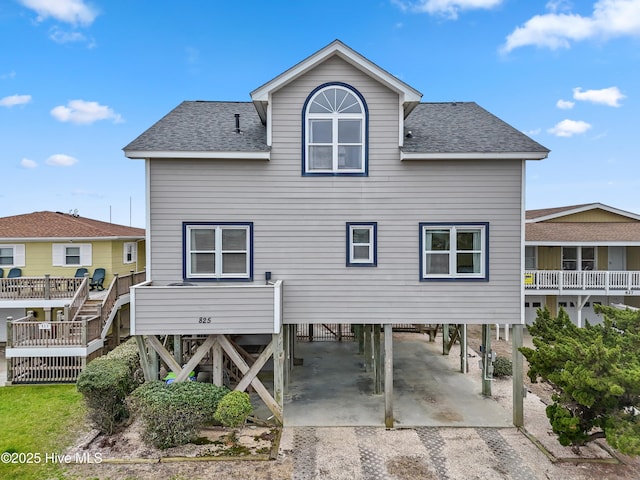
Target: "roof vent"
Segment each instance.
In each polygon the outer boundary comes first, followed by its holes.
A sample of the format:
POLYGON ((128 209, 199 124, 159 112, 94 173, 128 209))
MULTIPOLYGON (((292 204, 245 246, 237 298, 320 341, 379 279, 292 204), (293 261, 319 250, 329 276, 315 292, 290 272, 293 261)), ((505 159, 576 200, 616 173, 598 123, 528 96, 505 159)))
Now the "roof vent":
POLYGON ((240 124, 240 114, 236 113, 235 115, 234 113, 235 121, 235 132, 236 134, 240 134, 241 133, 240 124))

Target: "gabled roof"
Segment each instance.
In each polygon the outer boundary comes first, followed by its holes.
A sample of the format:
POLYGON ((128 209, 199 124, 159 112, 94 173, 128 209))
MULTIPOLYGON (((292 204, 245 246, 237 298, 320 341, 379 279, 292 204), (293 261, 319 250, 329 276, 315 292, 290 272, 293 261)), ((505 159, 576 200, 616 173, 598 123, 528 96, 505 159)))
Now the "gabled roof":
POLYGON ((526 218, 528 223, 539 222, 555 219, 588 211, 597 209, 602 210, 634 220, 640 220, 640 215, 622 210, 600 203, 591 203, 589 204, 581 204, 577 205, 551 208, 546 209, 530 210, 526 211, 526 218))
POLYGON ((109 223, 59 212, 42 211, 32 213, 0 218, 0 242, 15 240, 80 239, 145 239, 145 229, 109 223))
POLYGON ((184 101, 123 149, 129 158, 244 158, 268 159, 270 150, 266 143, 266 130, 251 102, 231 102, 184 101), (238 119, 240 131, 236 131, 236 114, 240 115, 238 119))
POLYGON ((407 84, 364 57, 338 40, 334 41, 276 77, 253 91, 250 95, 263 122, 267 120, 267 105, 271 94, 285 86, 332 56, 337 56, 399 94, 405 109, 405 117, 420 101, 422 94, 407 84))
POLYGON ((406 119, 404 144, 401 150, 402 159, 408 160, 413 159, 494 158, 541 159, 548 155, 549 150, 508 124, 473 102, 449 102, 445 103, 420 103, 406 119))
POLYGON ((538 245, 569 244, 630 245, 640 245, 640 215, 628 212, 599 203, 597 203, 559 207, 526 211, 525 239, 527 243, 538 245), (601 210, 614 214, 606 221, 568 221, 562 221, 563 217, 569 217, 576 214, 590 211, 591 210, 601 210), (616 216, 621 217, 619 222, 616 216))

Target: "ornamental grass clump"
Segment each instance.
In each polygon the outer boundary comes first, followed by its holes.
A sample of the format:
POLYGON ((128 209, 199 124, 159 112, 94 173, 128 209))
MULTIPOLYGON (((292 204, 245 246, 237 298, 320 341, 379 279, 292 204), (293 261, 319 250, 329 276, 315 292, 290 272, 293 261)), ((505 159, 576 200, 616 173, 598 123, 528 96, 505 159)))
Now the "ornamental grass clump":
POLYGON ((142 437, 145 442, 159 448, 164 449, 193 442, 204 425, 214 422, 214 415, 220 401, 227 393, 228 389, 211 384, 190 381, 167 384, 160 381, 145 383, 134 391, 130 398, 131 410, 140 416, 143 426, 143 432, 142 437))
POLYGON ((226 427, 233 428, 237 428, 244 425, 249 415, 254 411, 248 393, 237 391, 232 391, 223 397, 218 406, 215 412, 214 419, 226 427))

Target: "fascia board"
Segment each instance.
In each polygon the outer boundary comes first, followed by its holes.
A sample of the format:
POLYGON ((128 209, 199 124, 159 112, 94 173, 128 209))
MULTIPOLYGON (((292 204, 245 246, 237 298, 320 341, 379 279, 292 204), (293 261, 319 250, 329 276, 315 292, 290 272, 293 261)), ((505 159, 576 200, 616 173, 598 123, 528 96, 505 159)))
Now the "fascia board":
POLYGON ((527 220, 527 223, 536 223, 559 218, 596 209, 600 209, 615 214, 636 220, 640 220, 640 215, 618 209, 599 203, 594 203, 592 204, 584 205, 580 207, 564 210, 560 212, 556 212, 548 215, 527 220))
POLYGON ((270 151, 256 152, 228 151, 125 151, 125 155, 131 159, 234 159, 257 160, 270 160, 270 151))
POLYGON ((502 159, 507 160, 541 160, 547 157, 547 152, 530 152, 486 153, 470 152, 448 153, 409 153, 400 151, 401 160, 486 160, 491 159, 498 160, 502 159))

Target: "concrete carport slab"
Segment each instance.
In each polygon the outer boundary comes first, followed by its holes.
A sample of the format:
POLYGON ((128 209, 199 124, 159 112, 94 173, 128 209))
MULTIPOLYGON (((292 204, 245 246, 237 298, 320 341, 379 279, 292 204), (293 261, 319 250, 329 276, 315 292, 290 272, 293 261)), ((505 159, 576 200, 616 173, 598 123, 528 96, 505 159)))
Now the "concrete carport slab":
MULTIPOLYGON (((491 398, 483 397, 477 385, 469 376, 480 374, 477 368, 464 375, 454 368, 450 359, 442 355, 441 344, 428 342, 428 336, 421 334, 393 333, 393 370, 394 382, 393 401, 394 423, 395 428, 427 426, 448 427, 513 427, 511 412, 506 410, 491 398)), ((384 395, 374 395, 373 390, 373 374, 364 370, 363 355, 358 354, 358 342, 300 342, 295 345, 295 357, 303 359, 303 364, 293 367, 284 404, 284 422, 286 426, 385 426, 384 395)))

